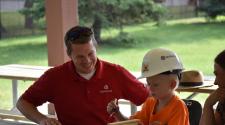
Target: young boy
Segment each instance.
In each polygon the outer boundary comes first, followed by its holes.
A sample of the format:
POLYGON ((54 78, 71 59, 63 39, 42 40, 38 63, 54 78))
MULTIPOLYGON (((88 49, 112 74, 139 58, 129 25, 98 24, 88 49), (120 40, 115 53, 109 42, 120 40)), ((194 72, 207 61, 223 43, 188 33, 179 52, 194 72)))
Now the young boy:
MULTIPOLYGON (((175 95, 175 90, 178 86, 179 80, 181 76, 181 72, 183 68, 182 64, 175 52, 166 49, 158 48, 150 51, 145 55, 142 64, 142 74, 140 78, 146 78, 147 83, 147 87, 149 88, 151 93, 149 98, 145 102, 142 107, 142 109, 130 117, 130 119, 140 119, 144 125, 189 125, 189 115, 187 107, 184 103, 179 97, 175 95)), ((122 115, 120 111, 116 101, 114 100, 108 104, 107 109, 108 113, 112 114, 118 121, 127 120, 127 118, 122 115)))

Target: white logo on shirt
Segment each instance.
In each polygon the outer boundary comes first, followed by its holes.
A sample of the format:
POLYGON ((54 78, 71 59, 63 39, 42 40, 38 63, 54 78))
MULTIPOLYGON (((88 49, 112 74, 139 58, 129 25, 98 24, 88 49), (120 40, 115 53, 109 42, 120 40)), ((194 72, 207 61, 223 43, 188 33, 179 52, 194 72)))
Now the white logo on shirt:
POLYGON ((109 85, 105 84, 102 90, 98 91, 101 93, 111 93, 112 91, 113 90, 109 89, 109 85))

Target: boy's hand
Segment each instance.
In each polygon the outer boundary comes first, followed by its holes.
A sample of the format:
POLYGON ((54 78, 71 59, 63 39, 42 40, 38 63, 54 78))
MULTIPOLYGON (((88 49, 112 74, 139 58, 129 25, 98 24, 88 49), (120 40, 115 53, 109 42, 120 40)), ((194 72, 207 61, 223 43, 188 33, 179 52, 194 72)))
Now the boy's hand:
POLYGON ((117 103, 117 99, 116 99, 112 100, 112 101, 108 103, 107 107, 107 111, 110 115, 111 113, 111 116, 115 113, 119 111, 119 107, 117 103))

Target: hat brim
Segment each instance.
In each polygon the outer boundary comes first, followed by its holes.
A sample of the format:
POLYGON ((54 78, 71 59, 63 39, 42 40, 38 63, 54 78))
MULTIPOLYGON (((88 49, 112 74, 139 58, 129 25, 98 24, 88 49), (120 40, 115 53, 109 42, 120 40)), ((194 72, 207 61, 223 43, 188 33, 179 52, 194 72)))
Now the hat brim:
POLYGON ((209 87, 213 86, 214 84, 214 82, 212 81, 204 81, 202 85, 194 86, 185 86, 179 85, 178 89, 185 89, 196 88, 209 87))

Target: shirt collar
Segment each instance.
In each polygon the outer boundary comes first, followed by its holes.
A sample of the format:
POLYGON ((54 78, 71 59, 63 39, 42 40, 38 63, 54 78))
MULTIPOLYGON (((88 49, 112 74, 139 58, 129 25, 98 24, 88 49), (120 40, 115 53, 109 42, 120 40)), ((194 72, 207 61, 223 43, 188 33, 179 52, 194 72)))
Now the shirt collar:
MULTIPOLYGON (((103 66, 103 62, 99 59, 97 58, 96 66, 96 70, 94 75, 92 77, 95 79, 101 79, 102 78, 103 66)), ((75 79, 78 80, 84 79, 76 72, 76 70, 72 60, 69 62, 69 68, 71 71, 74 76, 75 74, 75 79)))

